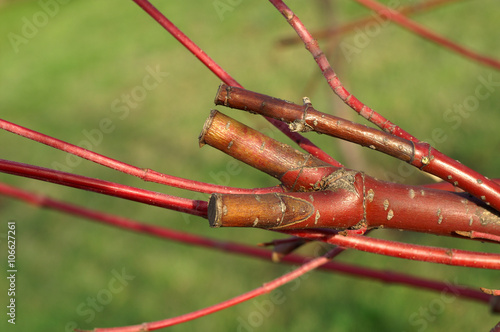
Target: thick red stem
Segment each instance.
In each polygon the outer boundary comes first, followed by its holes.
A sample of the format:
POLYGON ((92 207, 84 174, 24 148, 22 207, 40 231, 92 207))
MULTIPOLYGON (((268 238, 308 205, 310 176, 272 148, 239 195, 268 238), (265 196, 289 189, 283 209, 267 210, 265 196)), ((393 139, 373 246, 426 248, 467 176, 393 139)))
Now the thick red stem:
POLYGON ((294 229, 317 229, 328 228, 340 230, 367 228, 388 228, 429 233, 437 235, 460 236, 496 241, 500 238, 500 217, 479 202, 469 199, 467 195, 429 189, 417 186, 407 186, 378 181, 361 173, 343 169, 330 175, 324 182, 328 187, 325 191, 276 193, 263 195, 213 194, 209 202, 208 217, 211 227, 250 227, 285 230, 294 229))
POLYGON ((241 161, 278 179, 288 190, 297 191, 311 190, 317 181, 337 169, 337 168, 308 154, 304 154, 289 146, 271 138, 217 111, 212 111, 204 126, 199 138, 200 145, 207 144, 241 161))
MULTIPOLYGON (((189 244, 211 248, 233 253, 237 253, 269 260, 271 254, 269 251, 241 244, 219 241, 200 236, 172 230, 152 225, 143 224, 129 219, 92 210, 56 200, 0 183, 0 193, 38 206, 50 208, 74 215, 83 217, 106 224, 167 239, 189 244)), ((381 271, 335 262, 328 262, 318 268, 329 271, 334 271, 360 277, 361 276, 388 283, 396 283, 441 292, 445 291, 452 292, 458 296, 486 303, 490 302, 491 294, 464 287, 411 276, 389 271, 381 271)), ((302 264, 309 259, 296 255, 288 255, 282 258, 282 262, 297 264, 302 264)))
MULTIPOLYGON (((214 249, 229 253, 238 254, 264 259, 269 261, 272 255, 271 251, 239 243, 218 240, 161 227, 142 223, 126 218, 113 215, 67 203, 41 195, 0 183, 0 194, 24 201, 39 207, 45 207, 73 215, 82 217, 109 225, 135 232, 147 234, 181 243, 214 249)), ((491 295, 463 286, 451 285, 441 282, 412 276, 396 272, 379 270, 332 261, 318 268, 327 271, 338 272, 358 277, 364 277, 386 283, 396 283, 440 292, 446 289, 462 297, 487 303, 490 301, 491 295)), ((311 258, 290 254, 281 258, 281 262, 292 264, 302 264, 311 258)))
POLYGON ((382 152, 402 160, 424 171, 434 175, 462 189, 496 209, 500 212, 500 184, 495 182, 435 149, 425 142, 417 141, 412 141, 378 130, 315 110, 311 104, 299 105, 265 95, 238 88, 221 85, 218 90, 215 101, 218 104, 259 114, 288 122, 292 129, 298 131, 307 131, 312 130, 368 147, 382 152))

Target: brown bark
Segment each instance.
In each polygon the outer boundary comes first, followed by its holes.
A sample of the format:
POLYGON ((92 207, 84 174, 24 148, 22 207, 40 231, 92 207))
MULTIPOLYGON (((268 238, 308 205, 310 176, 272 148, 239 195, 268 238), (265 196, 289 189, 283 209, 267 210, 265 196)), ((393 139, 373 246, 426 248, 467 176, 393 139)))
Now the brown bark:
POLYGON ((206 121, 199 138, 200 146, 207 144, 276 178, 290 191, 306 191, 320 185, 317 180, 339 169, 309 154, 302 153, 290 146, 273 139, 219 112, 214 110, 206 121))
POLYGON ((268 117, 272 117, 289 123, 290 130, 304 132, 313 130, 317 132, 329 135, 377 150, 407 162, 413 162, 415 151, 414 143, 408 140, 400 138, 386 132, 337 117, 320 112, 314 109, 311 104, 298 105, 290 102, 254 92, 221 84, 218 90, 215 100, 216 104, 260 114, 268 117))

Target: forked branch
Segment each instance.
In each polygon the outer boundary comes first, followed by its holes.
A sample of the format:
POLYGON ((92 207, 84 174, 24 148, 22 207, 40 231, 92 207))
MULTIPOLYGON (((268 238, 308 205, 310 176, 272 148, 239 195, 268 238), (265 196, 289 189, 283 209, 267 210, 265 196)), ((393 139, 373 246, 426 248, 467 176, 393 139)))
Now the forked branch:
POLYGON ((317 42, 301 21, 287 5, 281 0, 269 0, 286 19, 289 24, 293 28, 304 43, 306 48, 311 54, 316 62, 327 82, 335 94, 345 103, 360 115, 369 121, 373 123, 383 130, 402 138, 413 141, 418 141, 416 138, 378 113, 374 110, 363 103, 347 90, 342 83, 337 75, 317 42))
MULTIPOLYGON (((476 268, 500 269, 500 255, 414 245, 364 237, 353 233, 375 228, 393 228, 474 239, 497 241, 500 237, 500 185, 456 162, 393 124, 360 101, 344 88, 316 42, 291 10, 280 0, 271 0, 297 32, 313 56, 334 92, 349 106, 384 130, 380 131, 317 112, 308 101, 302 106, 251 93, 246 90, 146 0, 133 0, 138 4, 229 86, 224 86, 218 99, 221 104, 261 113, 310 154, 303 154, 288 146, 273 140, 214 110, 200 135, 200 144, 208 144, 278 179, 283 184, 277 187, 247 190, 213 185, 172 177, 150 170, 141 169, 1 120, 0 127, 51 146, 146 180, 202 192, 214 192, 209 203, 181 198, 31 165, 0 160, 0 171, 158 206, 207 218, 213 227, 228 226, 258 227, 277 231, 310 241, 317 240, 339 246, 322 257, 312 259, 295 270, 256 289, 219 304, 178 317, 134 326, 93 330, 118 332, 149 331, 184 322, 213 313, 266 293, 320 266, 331 271, 342 266, 328 261, 346 248, 408 259, 476 268), (476 196, 477 200, 464 193, 454 193, 414 186, 407 186, 379 181, 363 173, 346 168, 297 133, 310 130, 327 134, 379 150, 438 176, 476 196)), ((235 244, 227 244, 114 217, 44 198, 37 197, 0 185, 0 191, 34 203, 90 218, 116 226, 196 245, 228 250, 258 257, 269 257, 270 253, 235 244)), ((348 273, 364 275, 382 280, 391 278, 369 270, 353 267, 348 273)), ((438 285, 417 279, 398 277, 399 282, 435 289, 438 285)), ((493 299, 498 291, 492 289, 490 294, 465 291, 468 297, 482 301, 493 299)), ((421 31, 395 15, 386 17, 421 31)), ((288 255, 282 260, 296 263, 300 256, 288 255)), ((356 0, 363 3, 374 4, 372 0, 356 0)))
POLYGON ((379 181, 361 172, 343 168, 336 168, 268 137, 219 112, 213 111, 205 124, 200 140, 280 180, 285 188, 293 192, 265 194, 213 194, 210 200, 208 217, 212 227, 252 227, 281 230, 315 228, 331 228, 339 230, 365 228, 391 228, 453 236, 461 236, 465 233, 476 232, 500 236, 500 218, 496 212, 480 201, 469 197, 466 193, 458 193, 379 181))
POLYGON ((430 173, 464 190, 500 212, 500 185, 494 181, 471 169, 437 150, 425 142, 408 140, 379 130, 374 129, 315 110, 310 103, 299 105, 286 101, 238 88, 221 85, 214 100, 216 104, 222 105, 275 118, 288 123, 292 130, 305 131, 314 131, 339 138, 377 150, 409 163, 423 171, 430 173))
MULTIPOLYGON (((49 208, 57 211, 84 218, 107 225, 138 233, 146 234, 168 240, 190 245, 217 250, 228 253, 244 255, 269 261, 272 255, 268 250, 234 242, 223 241, 154 225, 142 223, 131 219, 101 212, 58 200, 0 183, 0 194, 9 197, 20 200, 38 207, 49 208)), ((403 285, 440 292, 447 289, 462 298, 476 301, 487 304, 491 302, 493 311, 500 311, 500 303, 496 304, 492 300, 492 294, 467 287, 458 285, 452 285, 438 281, 412 276, 397 272, 380 270, 339 262, 331 261, 317 268, 326 271, 345 274, 357 277, 362 277, 386 283, 403 285)), ((281 262, 289 264, 302 264, 312 258, 292 254, 281 257, 281 262)))

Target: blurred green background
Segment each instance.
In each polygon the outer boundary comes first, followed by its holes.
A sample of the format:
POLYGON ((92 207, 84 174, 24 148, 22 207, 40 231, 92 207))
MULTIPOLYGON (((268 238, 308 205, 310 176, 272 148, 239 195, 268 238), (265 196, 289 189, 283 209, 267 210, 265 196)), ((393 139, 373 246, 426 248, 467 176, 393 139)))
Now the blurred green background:
MULTIPOLYGON (((207 146, 199 150, 197 137, 210 110, 220 81, 132 1, 0 1, 0 106, 2 118, 78 145, 107 117, 115 128, 92 147, 96 152, 139 166, 190 179, 241 187, 263 187, 277 184, 275 180, 243 164, 233 169, 231 158, 207 146), (150 67, 165 73, 158 87, 147 92, 124 113, 122 96, 139 91, 150 67)), ((0 259, 5 267, 7 222, 13 220, 17 222, 17 325, 8 324, 2 311, 1 331, 67 331, 76 326, 84 329, 127 325, 163 319, 199 309, 250 290, 288 271, 291 267, 138 235, 1 197, 0 259), (116 273, 130 276, 116 293, 116 273), (88 299, 98 299, 93 308, 88 299)), ((360 99, 419 138, 432 141, 437 148, 490 177, 498 177, 500 137, 497 126, 500 121, 500 73, 470 61, 408 33, 393 24, 362 29, 331 42, 321 41, 325 49, 335 49, 330 58, 344 83, 360 99), (454 112, 453 107, 472 100, 481 77, 497 83, 487 98, 462 114, 454 112), (346 48, 358 50, 346 57, 346 48), (442 139, 432 138, 437 129, 442 139)), ((298 282, 281 287, 283 301, 266 314, 259 310, 269 295, 170 329, 174 331, 395 331, 488 330, 500 320, 485 305, 457 299, 444 303, 441 294, 322 272, 313 272, 298 282), (422 310, 432 310, 436 313, 425 317, 422 310)), ((153 2, 177 25, 246 88, 299 103, 306 94, 317 109, 364 122, 334 98, 304 46, 277 47, 277 40, 294 34, 280 14, 267 2, 223 1, 153 2)), ((157 208, 0 173, 0 180, 39 193, 99 210, 189 232, 254 245, 277 237, 275 233, 248 229, 210 229, 205 220, 157 208)), ((498 2, 494 1, 460 1, 415 17, 418 22, 460 43, 492 57, 500 57, 498 2)), ((80 174, 194 199, 207 197, 150 183, 83 161, 70 160, 65 153, 1 131, 0 158, 49 167, 63 165, 80 174)), ((342 254, 337 260, 385 269, 401 271, 442 281, 480 287, 499 288, 497 272, 406 261, 351 251, 342 254)), ((357 168, 381 179, 418 184, 432 181, 386 156, 323 136, 308 134, 311 139, 350 168, 357 168)), ((370 13, 352 1, 288 1, 305 24, 313 29, 343 23, 370 13)), ((375 236, 408 242, 498 253, 498 246, 433 236, 383 230, 375 232, 375 236)), ((288 143, 286 138, 261 118, 235 111, 218 109, 269 135, 288 143)), ((3 312, 6 304, 6 278, 0 280, 3 312)), ((312 243, 300 251, 305 254, 317 252, 318 247, 312 243)), ((414 3, 402 0, 396 4, 414 3)))

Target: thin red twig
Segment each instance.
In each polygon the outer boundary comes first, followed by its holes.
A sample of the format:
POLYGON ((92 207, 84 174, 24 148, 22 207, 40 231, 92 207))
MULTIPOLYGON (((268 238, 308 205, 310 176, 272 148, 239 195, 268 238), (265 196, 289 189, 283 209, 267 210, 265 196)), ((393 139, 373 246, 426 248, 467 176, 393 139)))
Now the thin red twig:
POLYGON ((179 29, 156 8, 148 0, 132 0, 138 5, 156 21, 163 27, 187 49, 195 56, 218 77, 225 82, 231 82, 231 85, 241 86, 238 82, 221 67, 212 59, 197 45, 179 29))
POLYGON ((142 203, 161 207, 198 216, 207 217, 207 201, 194 200, 173 196, 119 184, 107 181, 82 176, 31 165, 4 160, 0 159, 0 171, 6 173, 49 182, 57 184, 99 193, 142 203))
POLYGON ((233 298, 212 306, 196 311, 190 313, 160 321, 131 326, 110 328, 95 328, 92 332, 137 332, 150 331, 187 322, 216 312, 236 305, 261 295, 268 293, 277 288, 328 262, 335 254, 338 250, 334 249, 323 256, 322 256, 305 263, 296 269, 269 282, 253 290, 233 298))
POLYGON ((493 241, 498 242, 500 242, 500 236, 497 235, 480 232, 475 231, 472 231, 468 232, 455 232, 459 235, 473 239, 481 239, 493 241))
POLYGON ((348 91, 343 85, 316 41, 301 21, 287 5, 281 0, 269 0, 282 15, 286 18, 288 22, 296 32, 305 45, 307 50, 311 53, 327 82, 335 94, 345 103, 355 111, 369 121, 373 123, 385 131, 402 138, 417 142, 418 140, 410 134, 394 124, 378 113, 363 103, 348 91))
MULTIPOLYGON (((372 14, 363 18, 352 21, 337 27, 330 27, 314 31, 311 34, 318 40, 332 37, 349 32, 357 28, 365 26, 373 22, 377 22, 378 18, 372 14)), ((397 9, 400 13, 407 16, 419 13, 433 9, 438 6, 442 6, 451 2, 455 2, 458 0, 428 0, 424 2, 420 2, 401 7, 397 9)), ((280 40, 280 45, 289 45, 302 42, 301 40, 295 36, 296 37, 284 38, 280 40)), ((381 17, 384 21, 387 18, 381 17)))
POLYGON ((468 49, 447 39, 420 25, 409 18, 394 10, 380 3, 373 0, 354 0, 366 7, 376 11, 379 16, 383 16, 410 31, 418 35, 439 45, 449 49, 467 58, 500 71, 500 61, 483 55, 468 49))
MULTIPOLYGON (((147 0, 132 0, 137 4, 193 54, 210 70, 225 83, 231 86, 243 87, 238 82, 225 71, 198 46, 190 39, 147 0)), ((267 118, 266 119, 296 143, 303 149, 320 159, 333 165, 339 167, 343 166, 340 163, 320 149, 309 140, 297 133, 291 132, 286 125, 279 121, 273 119, 267 118)))
POLYGON ((286 231, 287 234, 318 240, 344 247, 388 256, 412 260, 422 261, 449 265, 500 270, 500 254, 474 252, 462 250, 454 249, 433 247, 413 244, 409 244, 355 235, 346 236, 340 235, 326 235, 323 233, 303 230, 305 231, 286 231))
POLYGON ((165 174, 149 169, 143 169, 108 157, 72 144, 35 131, 7 121, 0 118, 0 128, 10 132, 35 141, 80 157, 104 166, 139 178, 145 181, 153 182, 187 190, 208 193, 220 192, 221 193, 252 193, 283 192, 282 188, 277 186, 269 188, 243 189, 217 185, 186 179, 165 174))

